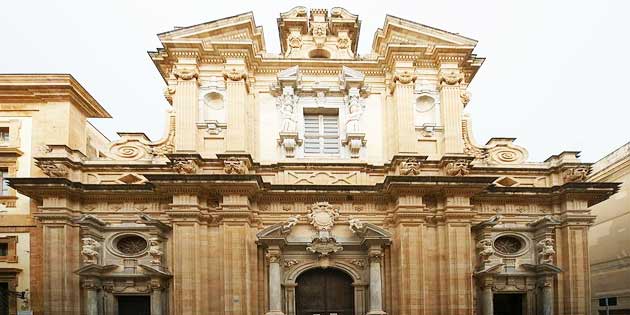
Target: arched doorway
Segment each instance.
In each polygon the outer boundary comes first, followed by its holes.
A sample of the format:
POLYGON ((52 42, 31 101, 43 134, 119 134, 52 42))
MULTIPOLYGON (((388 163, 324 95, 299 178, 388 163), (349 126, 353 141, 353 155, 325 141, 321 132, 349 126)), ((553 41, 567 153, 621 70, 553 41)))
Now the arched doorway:
POLYGON ((323 269, 321 268, 316 268, 304 272, 297 278, 296 297, 296 305, 297 315, 312 315, 316 314, 325 315, 354 315, 354 289, 352 285, 353 281, 349 275, 340 270, 332 268, 323 269))

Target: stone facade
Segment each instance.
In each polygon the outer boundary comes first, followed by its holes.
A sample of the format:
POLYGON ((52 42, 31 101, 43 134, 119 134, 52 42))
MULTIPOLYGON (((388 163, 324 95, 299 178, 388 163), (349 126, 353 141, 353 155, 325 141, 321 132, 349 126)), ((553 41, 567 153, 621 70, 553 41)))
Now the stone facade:
POLYGON ((30 281, 42 298, 32 306, 36 314, 117 314, 126 297, 147 298, 151 314, 304 314, 303 299, 317 299, 304 293, 301 275, 308 271, 337 270, 351 280, 349 304, 353 314, 494 314, 495 310, 526 314, 585 314, 591 308, 587 232, 594 218, 588 208, 616 192, 618 184, 585 182, 591 165, 578 161, 577 152, 563 152, 542 162, 527 162, 527 151, 509 138, 494 138, 478 146, 471 134, 471 121, 463 112, 471 98, 467 88, 485 59, 474 55, 475 40, 388 15, 382 28, 375 33, 371 54, 357 55, 356 50, 361 21, 342 7, 329 10, 295 7, 278 18, 281 54, 266 52, 262 28, 255 25, 251 12, 159 34, 163 47, 149 54, 167 85, 163 94, 171 105, 165 137, 155 142, 138 133, 120 133, 120 139, 110 142, 87 123, 86 118, 109 116, 70 76, 0 76, 2 116, 28 116, 33 120, 30 148, 32 153, 31 171, 9 179, 12 188, 30 199, 23 208, 37 220, 38 250, 31 251, 31 264, 38 276, 30 281))
POLYGON ((609 308, 610 314, 617 314, 630 313, 630 255, 627 245, 630 241, 630 185, 630 143, 627 143, 594 164, 592 172, 589 176, 589 181, 598 182, 617 182, 622 183, 619 193, 607 200, 593 207, 593 214, 598 216, 589 232, 589 248, 592 278, 592 314, 606 313, 606 301, 602 300, 604 306, 600 306, 600 299, 616 299, 616 303, 609 301, 609 308))

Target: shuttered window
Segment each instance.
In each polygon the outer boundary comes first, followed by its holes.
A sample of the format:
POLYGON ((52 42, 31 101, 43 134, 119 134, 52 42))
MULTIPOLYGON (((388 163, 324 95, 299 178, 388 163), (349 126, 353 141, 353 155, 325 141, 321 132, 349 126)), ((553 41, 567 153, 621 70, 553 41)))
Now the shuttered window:
POLYGON ((338 115, 314 114, 304 114, 305 130, 304 150, 305 154, 319 154, 330 155, 339 154, 340 147, 339 140, 339 124, 338 115))

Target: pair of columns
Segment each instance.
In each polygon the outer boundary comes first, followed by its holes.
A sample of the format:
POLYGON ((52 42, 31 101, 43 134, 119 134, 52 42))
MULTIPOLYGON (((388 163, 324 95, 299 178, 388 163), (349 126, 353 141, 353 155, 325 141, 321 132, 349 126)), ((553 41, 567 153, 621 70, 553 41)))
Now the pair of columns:
MULTIPOLYGON (((268 248, 266 256, 269 262, 269 311, 264 315, 284 315, 282 308, 282 284, 280 260, 281 260, 281 252, 279 247, 272 246, 268 248)), ((366 315, 387 315, 383 310, 382 301, 382 285, 381 266, 382 250, 378 247, 371 247, 369 251, 370 269, 370 283, 369 287, 370 303, 369 311, 366 315)))

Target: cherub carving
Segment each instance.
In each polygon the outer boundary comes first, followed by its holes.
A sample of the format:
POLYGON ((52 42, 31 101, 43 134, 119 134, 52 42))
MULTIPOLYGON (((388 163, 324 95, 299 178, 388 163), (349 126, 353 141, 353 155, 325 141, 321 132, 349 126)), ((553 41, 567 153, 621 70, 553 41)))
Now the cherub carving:
POLYGON ((152 258, 151 264, 156 265, 160 265, 161 263, 161 258, 163 255, 163 251, 161 250, 160 241, 158 238, 154 237, 149 239, 150 246, 149 250, 149 254, 152 258))
POLYGON ((492 241, 489 239, 482 239, 477 243, 476 248, 480 250, 478 254, 482 261, 484 262, 488 261, 490 256, 492 256, 495 252, 492 246, 492 241))
POLYGON ((551 238, 545 238, 537 243, 538 254, 539 260, 539 264, 552 264, 553 262, 553 258, 556 252, 555 253, 554 246, 554 240, 551 238))
POLYGON ((83 256, 83 262, 86 264, 97 264, 98 262, 100 243, 92 238, 90 237, 81 238, 83 243, 81 251, 81 255, 83 256))
POLYGON ((348 221, 349 225, 349 229, 354 233, 363 233, 365 230, 365 226, 363 222, 359 219, 358 218, 350 217, 348 221))

